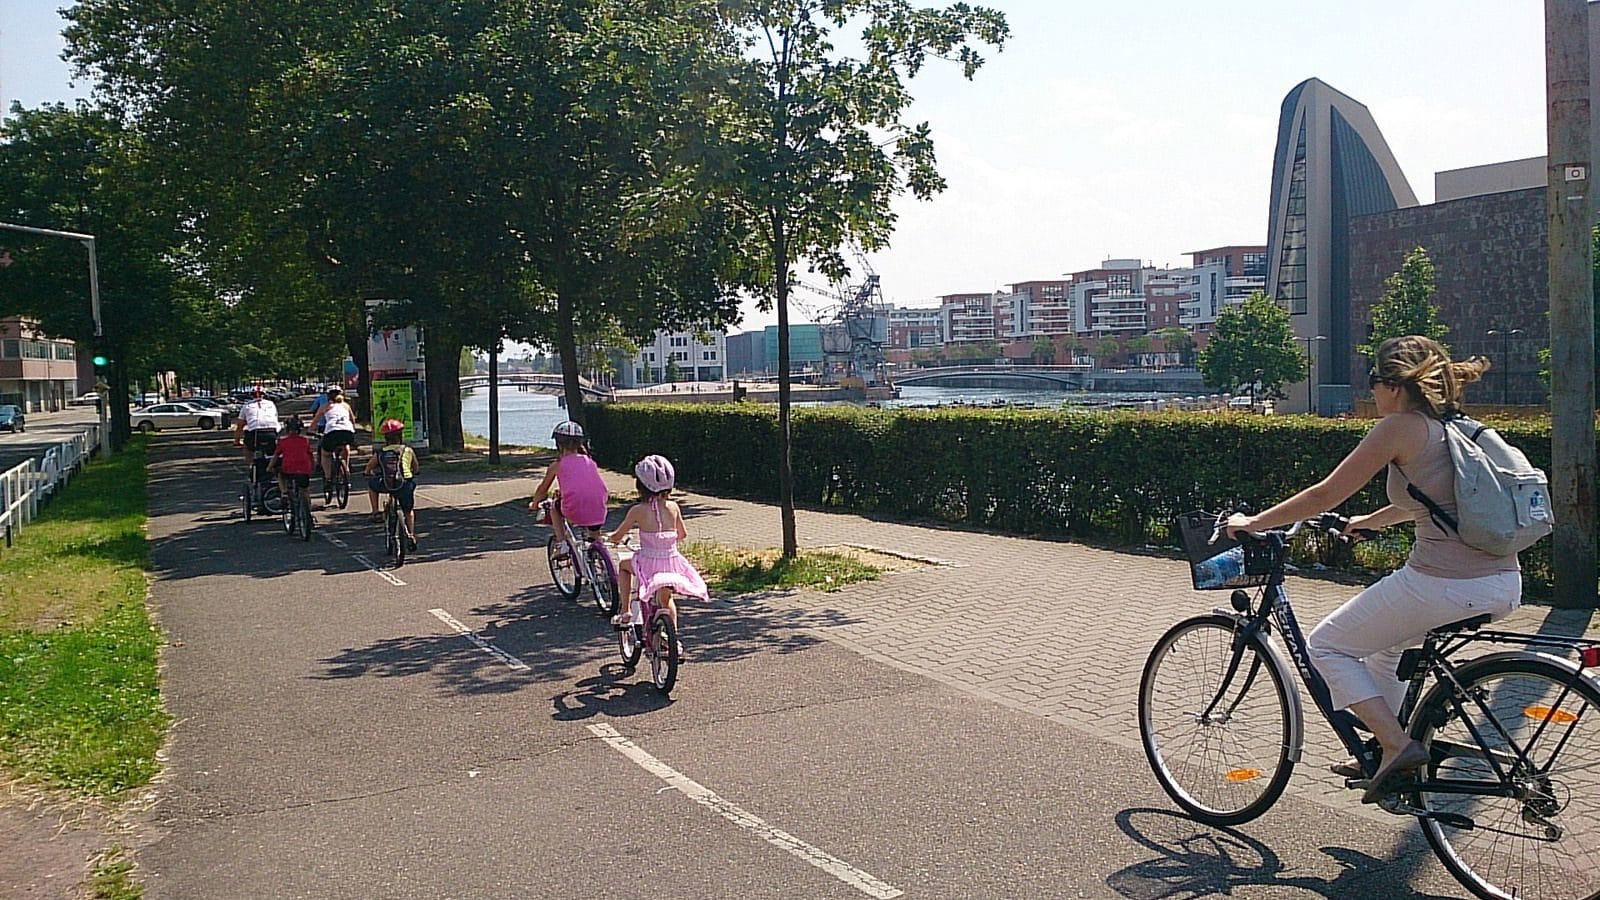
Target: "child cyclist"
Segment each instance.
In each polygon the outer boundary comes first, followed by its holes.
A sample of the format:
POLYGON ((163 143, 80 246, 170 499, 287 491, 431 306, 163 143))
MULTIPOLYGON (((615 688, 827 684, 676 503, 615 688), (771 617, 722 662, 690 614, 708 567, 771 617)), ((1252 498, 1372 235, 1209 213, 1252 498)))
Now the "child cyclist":
POLYGON ((288 482, 292 479, 302 491, 308 489, 310 476, 315 468, 315 461, 309 441, 303 434, 303 424, 297 415, 288 419, 285 424, 285 435, 278 440, 268 466, 268 472, 277 472, 281 496, 288 499, 288 482))
MULTIPOLYGON (((676 547, 687 535, 679 504, 669 498, 676 481, 673 466, 664 456, 648 455, 635 466, 636 484, 640 501, 631 507, 618 527, 607 539, 617 544, 635 528, 640 530, 640 547, 630 558, 622 561, 619 567, 619 588, 620 610, 611 623, 618 628, 629 626, 629 612, 634 595, 631 591, 633 581, 637 578, 637 595, 641 600, 655 595, 659 607, 667 609, 676 630, 678 617, 674 593, 708 600, 708 591, 701 575, 676 547)), ((678 653, 683 652, 681 639, 678 653)))
POLYGON ((380 493, 394 494, 404 515, 410 550, 416 550, 415 501, 416 475, 418 471, 417 457, 413 449, 403 442, 405 424, 399 420, 391 418, 383 421, 380 426, 383 444, 365 465, 364 472, 368 476, 370 517, 373 522, 382 521, 377 499, 380 493))
POLYGON ((544 477, 536 489, 528 506, 529 510, 537 512, 541 503, 547 498, 553 484, 559 487, 559 501, 552 504, 549 523, 555 534, 564 538, 563 521, 570 521, 575 527, 598 528, 604 524, 608 499, 608 492, 597 466, 590 456, 582 427, 574 421, 564 421, 556 426, 552 434, 558 454, 557 459, 548 467, 544 477))

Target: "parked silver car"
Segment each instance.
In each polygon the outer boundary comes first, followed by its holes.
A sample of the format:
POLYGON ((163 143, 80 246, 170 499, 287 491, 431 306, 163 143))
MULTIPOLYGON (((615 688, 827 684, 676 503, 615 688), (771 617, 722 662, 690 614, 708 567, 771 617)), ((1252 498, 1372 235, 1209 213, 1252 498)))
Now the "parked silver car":
POLYGON ((206 430, 222 427, 223 415, 220 411, 200 408, 184 402, 157 403, 135 410, 130 415, 130 426, 146 433, 168 428, 195 427, 206 430))

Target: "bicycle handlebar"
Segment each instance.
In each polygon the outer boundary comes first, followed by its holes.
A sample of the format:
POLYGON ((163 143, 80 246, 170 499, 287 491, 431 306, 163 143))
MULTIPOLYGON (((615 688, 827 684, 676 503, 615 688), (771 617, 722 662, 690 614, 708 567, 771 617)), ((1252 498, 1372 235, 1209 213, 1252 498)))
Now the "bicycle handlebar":
MULTIPOLYGON (((1378 531, 1362 528, 1357 530, 1352 534, 1345 533, 1350 523, 1350 518, 1335 512, 1325 512, 1315 516, 1297 521, 1291 525, 1257 532, 1239 531, 1239 539, 1257 542, 1265 542, 1275 535, 1281 536, 1286 541, 1294 536, 1305 526, 1309 525, 1318 530, 1325 531, 1343 540, 1367 540, 1378 536, 1378 531)), ((1222 535, 1226 521, 1231 513, 1224 513, 1219 515, 1217 527, 1213 534, 1213 540, 1222 535)))

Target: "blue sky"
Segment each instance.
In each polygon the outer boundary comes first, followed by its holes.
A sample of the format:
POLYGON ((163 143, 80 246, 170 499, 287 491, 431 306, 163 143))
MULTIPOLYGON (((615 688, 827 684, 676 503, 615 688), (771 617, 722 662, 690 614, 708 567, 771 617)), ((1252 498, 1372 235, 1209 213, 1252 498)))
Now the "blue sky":
MULTIPOLYGON (((1432 201, 1434 171, 1545 153, 1542 5, 1504 0, 1347 0, 1329 3, 1058 0, 991 0, 1008 17, 1013 37, 968 83, 951 67, 932 65, 911 84, 917 101, 906 120, 930 121, 947 190, 928 203, 902 198, 893 246, 870 257, 888 300, 899 305, 931 305, 938 294, 985 290, 1093 267, 1104 258, 1142 258, 1160 265, 1182 265, 1185 251, 1232 243, 1264 243, 1274 126, 1283 94, 1304 78, 1317 76, 1370 108, 1421 202, 1432 201)), ((0 98, 32 105, 86 94, 86 86, 69 87, 70 70, 61 60, 59 0, 6 0, 0 22, 0 98)), ((796 319, 827 305, 822 298, 801 293, 796 319)), ((776 317, 750 309, 743 327, 770 325, 776 317)))

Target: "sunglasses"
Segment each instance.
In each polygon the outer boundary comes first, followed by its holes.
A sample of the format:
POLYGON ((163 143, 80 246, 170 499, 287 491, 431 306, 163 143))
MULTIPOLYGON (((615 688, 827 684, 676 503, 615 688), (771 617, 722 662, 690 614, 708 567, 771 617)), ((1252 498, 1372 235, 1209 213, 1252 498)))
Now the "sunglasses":
POLYGON ((1391 386, 1396 386, 1397 382, 1393 379, 1382 376, 1374 370, 1368 372, 1369 389, 1374 388, 1379 384, 1383 384, 1391 386))

